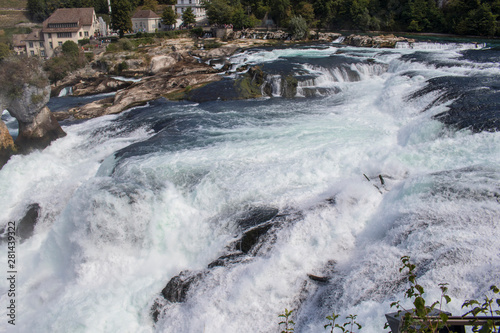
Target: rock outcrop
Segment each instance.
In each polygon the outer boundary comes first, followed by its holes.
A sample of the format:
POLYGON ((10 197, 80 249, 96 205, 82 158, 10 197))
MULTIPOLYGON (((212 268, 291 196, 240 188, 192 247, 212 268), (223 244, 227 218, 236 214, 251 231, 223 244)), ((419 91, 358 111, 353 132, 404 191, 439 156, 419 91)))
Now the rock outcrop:
POLYGON ((178 90, 190 89, 192 87, 210 82, 217 81, 221 79, 219 72, 207 64, 198 62, 193 58, 179 55, 182 59, 172 64, 161 56, 157 57, 150 70, 159 71, 156 75, 143 78, 140 82, 134 83, 126 89, 121 90, 117 92, 113 99, 109 98, 93 102, 83 106, 70 109, 69 112, 74 117, 80 119, 91 118, 108 114, 112 114, 119 113, 134 106, 142 105, 151 100, 157 99, 178 90))
POLYGON ((50 98, 50 86, 45 74, 43 71, 39 62, 36 58, 20 59, 13 58, 6 60, 1 63, 0 78, 10 84, 1 86, 0 91, 0 110, 7 109, 12 116, 16 118, 19 124, 19 133, 15 143, 21 152, 28 152, 34 149, 42 149, 46 147, 54 140, 66 135, 55 118, 46 106, 50 98))
POLYGON ((0 119, 0 170, 3 166, 15 152, 16 150, 12 136, 10 135, 7 127, 5 123, 0 119))
POLYGON ((414 42, 414 39, 408 39, 404 37, 397 37, 391 34, 389 35, 371 36, 367 36, 355 35, 353 34, 346 37, 342 44, 353 46, 364 47, 389 48, 394 48, 398 42, 414 42))
POLYGON ((99 94, 113 92, 122 89, 126 88, 132 84, 132 82, 119 80, 110 77, 104 76, 100 76, 93 79, 81 80, 77 83, 73 85, 73 96, 83 96, 99 94))

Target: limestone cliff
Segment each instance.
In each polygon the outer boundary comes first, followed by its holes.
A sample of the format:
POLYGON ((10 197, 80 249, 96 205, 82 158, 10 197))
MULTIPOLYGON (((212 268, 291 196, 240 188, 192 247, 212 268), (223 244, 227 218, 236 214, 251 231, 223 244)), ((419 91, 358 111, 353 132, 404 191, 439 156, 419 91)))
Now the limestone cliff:
POLYGON ((66 135, 46 105, 50 98, 50 86, 45 74, 43 71, 39 62, 36 58, 11 58, 3 61, 0 65, 0 80, 8 83, 0 85, 0 110, 7 109, 12 116, 16 118, 19 124, 19 134, 15 142, 21 152, 28 152, 34 149, 42 149, 48 146, 52 141, 66 135))

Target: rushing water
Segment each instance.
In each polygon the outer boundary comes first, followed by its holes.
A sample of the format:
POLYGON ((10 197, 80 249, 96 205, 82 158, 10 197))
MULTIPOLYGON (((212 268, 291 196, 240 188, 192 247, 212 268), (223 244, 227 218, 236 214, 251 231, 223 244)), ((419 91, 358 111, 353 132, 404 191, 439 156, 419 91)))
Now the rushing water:
MULTIPOLYGON (((278 332, 279 315, 285 308, 294 309, 295 332, 324 332, 325 317, 334 311, 343 317, 355 313, 365 332, 382 332, 391 301, 404 300, 405 281, 399 273, 400 257, 408 254, 417 265, 419 282, 425 287, 429 300, 439 300, 438 283, 448 282, 453 301, 444 309, 460 315, 463 300, 482 297, 491 284, 500 283, 500 115, 500 50, 476 49, 466 45, 386 50, 321 45, 295 48, 247 50, 230 58, 234 74, 244 65, 260 65, 265 71, 274 97, 254 100, 195 103, 158 100, 123 113, 63 126, 68 135, 40 152, 14 157, 0 171, 0 227, 22 218, 30 204, 40 204, 40 215, 33 237, 17 245, 17 332, 278 332), (180 302, 165 301, 160 293, 170 280, 181 273, 192 280, 180 302), (251 249, 235 246, 243 233, 252 230, 252 223, 267 231, 251 249), (279 98, 287 74, 298 79, 296 99, 279 98), (161 304, 157 323, 151 317, 153 303, 161 304), (307 274, 328 278, 328 282, 313 281, 307 274)), ((8 284, 4 277, 0 283, 2 308, 6 311, 8 284)), ((8 251, 0 251, 5 264, 8 251)), ((4 314, 0 326, 7 326, 4 314)))

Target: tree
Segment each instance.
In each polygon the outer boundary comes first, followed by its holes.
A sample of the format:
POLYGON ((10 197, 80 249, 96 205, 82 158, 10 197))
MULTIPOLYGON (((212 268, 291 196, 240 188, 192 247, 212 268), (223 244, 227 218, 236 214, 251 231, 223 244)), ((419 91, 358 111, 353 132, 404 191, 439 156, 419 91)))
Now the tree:
POLYGON ((66 56, 72 56, 77 57, 80 51, 80 50, 77 44, 74 42, 70 40, 67 41, 62 44, 62 53, 66 56))
POLYGON ((42 22, 49 16, 46 2, 43 0, 28 0, 27 3, 27 8, 28 14, 31 19, 36 22, 42 22))
POLYGON ((306 39, 308 36, 308 31, 309 31, 307 23, 305 19, 299 16, 295 16, 290 19, 289 25, 289 29, 292 35, 293 40, 294 39, 299 39, 297 40, 306 39))
POLYGON ((242 6, 241 5, 233 11, 233 14, 231 22, 234 26, 234 28, 239 29, 252 28, 256 25, 258 21, 255 17, 254 15, 248 16, 245 12, 242 6))
POLYGON ((283 25, 288 17, 290 17, 290 0, 270 0, 271 14, 274 20, 275 20, 278 25, 283 25))
POLYGON ((189 26, 192 24, 196 23, 195 15, 194 14, 191 7, 188 7, 184 12, 182 15, 182 18, 184 26, 189 26))
POLYGON ((231 23, 233 10, 229 4, 227 0, 213 0, 211 1, 205 1, 204 5, 208 19, 211 24, 218 25, 229 24, 231 23))
POLYGON ((144 0, 144 4, 142 8, 144 10, 149 10, 155 11, 157 10, 158 2, 157 0, 144 0))
POLYGON ((170 25, 168 26, 175 25, 177 20, 177 16, 171 6, 167 6, 164 10, 162 16, 162 20, 164 25, 170 25))
POLYGON ((131 20, 130 15, 132 9, 130 4, 128 0, 111 0, 111 5, 112 9, 111 16, 111 21, 113 29, 118 30, 121 39, 123 37, 125 32, 132 30, 132 24, 131 20))

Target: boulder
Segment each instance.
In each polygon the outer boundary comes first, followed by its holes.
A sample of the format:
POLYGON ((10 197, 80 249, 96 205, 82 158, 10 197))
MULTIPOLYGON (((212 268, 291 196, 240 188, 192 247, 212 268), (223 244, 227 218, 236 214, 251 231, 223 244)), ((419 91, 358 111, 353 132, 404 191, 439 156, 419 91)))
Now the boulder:
POLYGON ((404 37, 397 37, 391 34, 390 35, 370 36, 366 36, 356 35, 352 34, 352 35, 346 37, 343 43, 344 44, 352 46, 365 47, 390 48, 394 48, 397 42, 414 42, 414 39, 408 39, 404 37))
POLYGON ((50 98, 51 89, 45 73, 42 69, 39 60, 33 57, 27 59, 13 58, 2 61, 0 72, 0 78, 11 84, 7 85, 0 85, 0 110, 7 109, 12 116, 16 118, 19 124, 19 134, 15 142, 21 152, 28 152, 34 149, 42 149, 49 145, 52 141, 66 135, 55 118, 46 106, 50 98))
POLYGON ((153 75, 164 71, 170 68, 176 64, 177 62, 181 60, 181 56, 177 53, 170 53, 172 54, 161 55, 155 56, 151 58, 151 62, 149 68, 149 73, 153 75))
POLYGON ((40 205, 36 203, 29 206, 27 211, 22 219, 18 222, 17 226, 16 235, 22 240, 26 240, 32 236, 40 214, 40 205))

